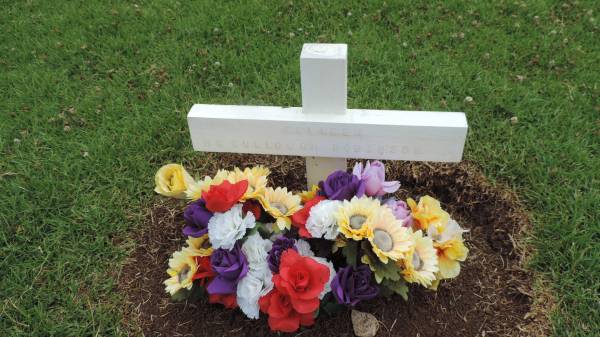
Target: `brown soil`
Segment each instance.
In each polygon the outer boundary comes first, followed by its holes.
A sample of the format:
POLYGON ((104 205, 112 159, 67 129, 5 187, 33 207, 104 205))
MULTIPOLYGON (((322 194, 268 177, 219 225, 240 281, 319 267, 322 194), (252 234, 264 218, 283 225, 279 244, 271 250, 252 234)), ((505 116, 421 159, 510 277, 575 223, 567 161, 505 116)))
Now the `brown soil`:
MULTIPOLYGON (((456 220, 471 231, 465 235, 470 252, 458 278, 443 283, 436 293, 417 287, 411 288, 408 303, 398 297, 376 299, 357 308, 374 314, 383 324, 377 336, 546 336, 548 327, 544 304, 536 300, 532 286, 533 275, 522 267, 524 253, 519 245, 522 229, 528 227, 528 218, 512 193, 505 190, 494 188, 473 165, 467 163, 455 164, 440 164, 387 162, 388 176, 401 181, 402 187, 398 193, 399 197, 415 196, 429 194, 439 199, 456 220)), ((119 288, 130 304, 126 309, 126 326, 131 327, 133 333, 148 336, 271 336, 265 317, 255 321, 249 320, 238 310, 228 310, 218 305, 209 305, 205 299, 194 303, 173 303, 164 291, 163 283, 168 257, 183 245, 184 239, 181 234, 183 202, 160 199, 151 210, 136 239, 136 248, 120 273, 119 288)), ((223 155, 212 154, 196 163, 194 173, 211 175, 219 168, 243 167, 262 163, 272 169, 271 184, 298 190, 303 188, 305 171, 303 159, 294 157, 223 155)), ((320 316, 315 326, 297 333, 308 336, 353 336, 350 312, 343 312, 334 317, 320 316)))

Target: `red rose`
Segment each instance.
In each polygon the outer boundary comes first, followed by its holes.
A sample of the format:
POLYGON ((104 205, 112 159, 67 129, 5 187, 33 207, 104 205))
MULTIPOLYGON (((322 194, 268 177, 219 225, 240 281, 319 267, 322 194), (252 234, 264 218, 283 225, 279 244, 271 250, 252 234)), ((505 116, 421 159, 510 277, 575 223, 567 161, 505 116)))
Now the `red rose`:
POLYGON ((220 184, 211 186, 208 191, 201 194, 206 203, 206 208, 212 212, 218 212, 223 213, 231 209, 234 204, 238 202, 240 198, 244 195, 248 187, 248 180, 243 180, 233 184, 226 180, 220 184))
POLYGON ((291 220, 292 218, 292 224, 299 229, 299 235, 306 238, 310 238, 312 237, 306 228, 306 224, 311 208, 317 204, 321 201, 327 199, 322 196, 316 196, 310 200, 305 203, 303 208, 292 215, 291 220))
POLYGON ((302 314, 298 313, 293 307, 289 295, 282 293, 274 288, 271 292, 259 299, 259 305, 261 310, 269 315, 268 322, 272 331, 293 332, 299 329, 300 325, 305 326, 310 326, 314 324, 314 312, 302 314))
POLYGON ((214 304, 219 303, 223 305, 227 308, 230 309, 234 309, 237 307, 236 294, 234 293, 232 294, 209 294, 209 303, 214 304))
POLYGON ((247 200, 243 205, 242 210, 242 214, 245 216, 248 212, 252 212, 256 220, 260 219, 261 213, 261 206, 259 202, 255 200, 247 200))
POLYGON ((196 272, 192 278, 195 280, 200 280, 199 282, 201 286, 205 286, 206 283, 215 276, 215 274, 211 266, 210 260, 210 256, 201 257, 197 256, 195 259, 197 266, 196 272))
POLYGON ((273 282, 278 291, 289 296, 292 307, 301 314, 313 313, 319 306, 320 301, 318 297, 323 290, 326 283, 329 279, 330 272, 328 267, 320 263, 309 257, 300 256, 294 249, 289 249, 282 253, 280 262, 279 273, 273 276, 273 282))

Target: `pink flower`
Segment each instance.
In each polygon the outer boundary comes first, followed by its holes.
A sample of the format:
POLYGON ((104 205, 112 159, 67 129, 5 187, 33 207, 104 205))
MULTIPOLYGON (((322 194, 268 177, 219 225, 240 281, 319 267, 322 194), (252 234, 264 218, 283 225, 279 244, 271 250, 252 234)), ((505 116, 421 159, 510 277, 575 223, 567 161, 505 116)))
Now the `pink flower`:
POLYGON ((413 227, 413 220, 410 209, 404 201, 400 200, 396 200, 393 198, 389 198, 391 199, 386 200, 383 204, 391 209, 395 217, 399 220, 401 220, 404 227, 413 227))
POLYGON ((385 181, 385 169, 384 164, 379 161, 368 162, 368 160, 365 166, 360 162, 355 165, 353 170, 353 174, 363 181, 365 186, 365 194, 368 196, 382 196, 387 193, 393 193, 399 189, 400 185, 399 181, 385 181))

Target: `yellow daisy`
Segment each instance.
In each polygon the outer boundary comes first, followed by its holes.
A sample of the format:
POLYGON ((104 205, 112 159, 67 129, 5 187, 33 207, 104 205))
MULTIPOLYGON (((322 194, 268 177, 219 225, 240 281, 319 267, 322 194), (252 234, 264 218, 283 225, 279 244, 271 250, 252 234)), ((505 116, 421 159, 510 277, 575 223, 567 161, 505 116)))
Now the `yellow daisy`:
POLYGON ((188 186, 187 190, 185 192, 187 199, 191 199, 193 201, 200 199, 202 197, 202 193, 208 191, 211 186, 221 184, 229 176, 229 172, 225 170, 219 170, 216 175, 212 178, 206 175, 203 180, 197 181, 188 186))
POLYGON ((431 238, 424 236, 421 230, 412 233, 411 237, 414 245, 401 261, 399 261, 399 265, 403 268, 402 273, 406 281, 420 284, 428 288, 436 278, 436 273, 438 270, 438 258, 431 238))
POLYGON ((311 190, 309 191, 304 191, 300 193, 301 201, 304 203, 312 199, 316 196, 318 191, 319 191, 319 187, 316 185, 312 185, 311 190))
POLYGON ((169 267, 167 271, 170 277, 170 278, 164 281, 165 288, 167 292, 173 295, 182 289, 191 289, 193 285, 193 277, 197 269, 197 265, 194 258, 191 255, 184 251, 176 251, 169 261, 169 267))
POLYGON ((420 198, 418 204, 411 198, 407 198, 407 203, 411 209, 411 214, 418 228, 427 231, 430 226, 434 226, 439 229, 446 225, 449 220, 449 214, 442 209, 439 201, 429 195, 420 198))
POLYGON ((212 255, 213 249, 209 240, 208 234, 196 238, 189 236, 186 242, 188 246, 182 250, 192 256, 198 256, 202 257, 212 255))
POLYGON ((402 226, 402 222, 396 219, 392 212, 387 208, 382 207, 373 221, 369 226, 368 238, 372 246, 372 250, 382 262, 387 264, 389 259, 396 261, 403 258, 405 254, 410 250, 413 244, 410 238, 410 230, 402 226))
POLYGON ((287 191, 287 188, 283 188, 279 187, 275 189, 270 187, 265 189, 264 195, 260 196, 259 200, 264 209, 274 218, 275 218, 277 227, 281 230, 290 229, 291 225, 291 216, 301 208, 300 203, 300 197, 287 191))
POLYGON ((242 198, 242 202, 249 199, 256 199, 263 194, 267 184, 267 178, 270 173, 269 169, 262 166, 259 166, 251 168, 245 168, 243 171, 237 167, 229 173, 228 178, 229 182, 233 184, 238 182, 242 180, 248 180, 248 188, 246 192, 242 198))
POLYGON ((366 197, 360 197, 362 198, 353 197, 350 201, 344 200, 342 206, 335 215, 340 232, 347 238, 359 241, 367 237, 369 233, 369 226, 375 219, 381 210, 381 206, 379 200, 366 197))

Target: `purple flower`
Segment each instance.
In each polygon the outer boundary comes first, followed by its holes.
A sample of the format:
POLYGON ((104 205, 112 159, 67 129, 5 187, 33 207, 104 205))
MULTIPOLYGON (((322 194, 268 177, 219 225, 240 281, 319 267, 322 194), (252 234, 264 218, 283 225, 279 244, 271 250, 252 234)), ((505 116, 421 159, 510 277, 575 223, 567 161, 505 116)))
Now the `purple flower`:
POLYGON ((331 200, 350 200, 353 196, 362 197, 365 193, 365 184, 356 176, 340 170, 338 170, 329 175, 325 181, 319 182, 320 193, 324 195, 331 200))
POLYGON ((187 206, 184 212, 184 217, 186 224, 182 231, 184 235, 194 237, 200 237, 208 233, 208 222, 213 217, 213 213, 207 210, 203 199, 199 199, 191 203, 187 206))
POLYGON ((393 193, 399 189, 400 185, 399 181, 385 181, 385 165, 379 161, 373 161, 371 164, 368 160, 364 169, 363 164, 360 162, 355 165, 353 170, 353 174, 363 181, 365 185, 365 194, 368 196, 382 196, 387 193, 393 193))
POLYGON ((240 247, 239 243, 236 243, 234 247, 230 250, 226 250, 221 248, 214 250, 210 258, 212 268, 216 274, 216 276, 208 286, 207 290, 209 294, 231 294, 236 292, 238 282, 248 273, 248 262, 240 247))
POLYGON ((280 236, 274 241, 271 249, 268 254, 267 260, 269 268, 273 273, 279 273, 280 258, 282 253, 288 249, 293 249, 297 251, 297 249, 295 246, 295 240, 284 236, 280 236))
POLYGON ((372 273, 370 269, 367 265, 361 265, 355 268, 350 266, 342 268, 341 267, 331 282, 331 289, 338 303, 353 306, 363 300, 369 300, 375 298, 378 294, 379 290, 377 286, 372 283, 372 273))
POLYGON ((410 210, 408 206, 405 201, 399 200, 395 200, 394 198, 390 198, 384 202, 384 205, 390 208, 397 219, 402 221, 402 225, 405 227, 412 227, 413 223, 413 218, 410 210))

